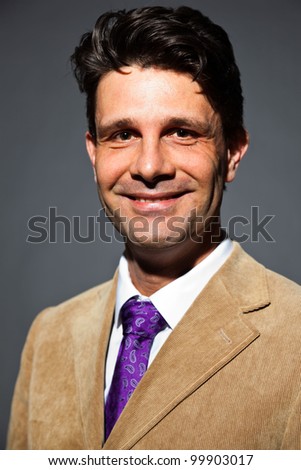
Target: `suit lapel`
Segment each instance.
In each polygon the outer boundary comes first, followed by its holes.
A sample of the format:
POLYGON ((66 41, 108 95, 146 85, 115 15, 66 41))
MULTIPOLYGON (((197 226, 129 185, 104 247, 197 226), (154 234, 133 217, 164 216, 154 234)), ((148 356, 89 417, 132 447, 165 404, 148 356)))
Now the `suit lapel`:
POLYGON ((163 346, 138 386, 111 433, 103 448, 108 449, 129 449, 184 399, 253 342, 259 336, 259 332, 250 324, 243 313, 263 307, 269 303, 265 281, 264 268, 252 260, 237 245, 230 258, 216 275, 212 279, 198 297, 169 337, 163 346), (250 287, 251 280, 247 274, 250 269, 256 270, 255 277, 257 285, 257 293, 253 294, 244 292, 240 293, 240 284, 248 282, 250 287), (241 294, 244 306, 240 307, 236 300, 241 294), (231 279, 231 272, 235 273, 231 279), (237 280, 237 284, 232 283, 237 280))
POLYGON ((96 293, 96 297, 88 298, 84 305, 86 312, 83 316, 82 307, 78 315, 74 312, 75 316, 73 328, 72 337, 74 352, 74 365, 83 430, 83 448, 90 449, 100 449, 104 438, 104 385, 106 352, 107 350, 115 304, 116 286, 117 274, 107 288, 96 293))

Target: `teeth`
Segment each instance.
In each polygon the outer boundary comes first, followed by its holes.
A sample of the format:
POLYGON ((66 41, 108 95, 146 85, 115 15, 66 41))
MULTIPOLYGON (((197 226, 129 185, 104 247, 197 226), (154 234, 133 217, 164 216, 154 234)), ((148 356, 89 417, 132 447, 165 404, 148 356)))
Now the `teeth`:
POLYGON ((145 202, 154 203, 162 201, 167 200, 166 198, 164 199, 165 198, 159 199, 149 199, 137 198, 136 200, 140 202, 145 202))

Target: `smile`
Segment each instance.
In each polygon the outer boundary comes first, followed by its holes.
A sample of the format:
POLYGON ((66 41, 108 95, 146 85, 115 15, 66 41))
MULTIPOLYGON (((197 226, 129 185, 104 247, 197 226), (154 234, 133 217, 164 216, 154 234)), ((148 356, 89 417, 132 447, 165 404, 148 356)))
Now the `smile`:
POLYGON ((175 197, 158 198, 130 198, 133 199, 136 201, 148 203, 155 203, 172 199, 174 199, 180 196, 173 196, 175 197))
POLYGON ((182 192, 169 192, 152 194, 148 193, 139 193, 125 194, 123 195, 129 202, 132 208, 138 214, 142 215, 146 215, 162 213, 166 213, 175 210, 175 208, 179 202, 188 192, 182 192))
POLYGON ((158 203, 160 202, 178 198, 184 195, 186 193, 182 192, 180 193, 176 193, 156 194, 150 194, 152 195, 146 194, 148 195, 141 194, 125 195, 130 199, 138 202, 147 203, 158 203))

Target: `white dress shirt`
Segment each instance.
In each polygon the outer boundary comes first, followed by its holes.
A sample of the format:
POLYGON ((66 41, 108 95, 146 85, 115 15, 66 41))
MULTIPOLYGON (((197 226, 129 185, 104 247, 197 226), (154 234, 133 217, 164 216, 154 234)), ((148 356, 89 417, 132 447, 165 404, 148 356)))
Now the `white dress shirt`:
MULTIPOLYGON (((226 238, 204 259, 184 275, 176 279, 152 294, 149 298, 160 313, 168 323, 169 327, 158 333, 154 340, 150 353, 148 366, 152 362, 160 349, 168 337, 179 322, 195 299, 200 293, 211 278, 219 269, 224 263, 231 253, 233 248, 232 240, 226 238)), ((120 316, 120 310, 123 304, 132 296, 137 295, 144 298, 132 283, 129 272, 126 258, 122 256, 119 264, 119 268, 114 321, 111 334, 106 362, 105 387, 105 398, 107 397, 110 387, 114 371, 116 361, 123 334, 120 316)))

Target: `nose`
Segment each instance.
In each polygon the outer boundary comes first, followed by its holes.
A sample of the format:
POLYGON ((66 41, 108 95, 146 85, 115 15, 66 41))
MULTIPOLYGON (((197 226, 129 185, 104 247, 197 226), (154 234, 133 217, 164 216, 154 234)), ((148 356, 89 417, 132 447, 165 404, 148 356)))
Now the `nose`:
POLYGON ((162 144, 159 139, 151 138, 147 139, 142 139, 130 169, 131 174, 134 179, 142 179, 150 184, 162 179, 170 179, 174 177, 176 170, 171 158, 162 148, 162 144))

